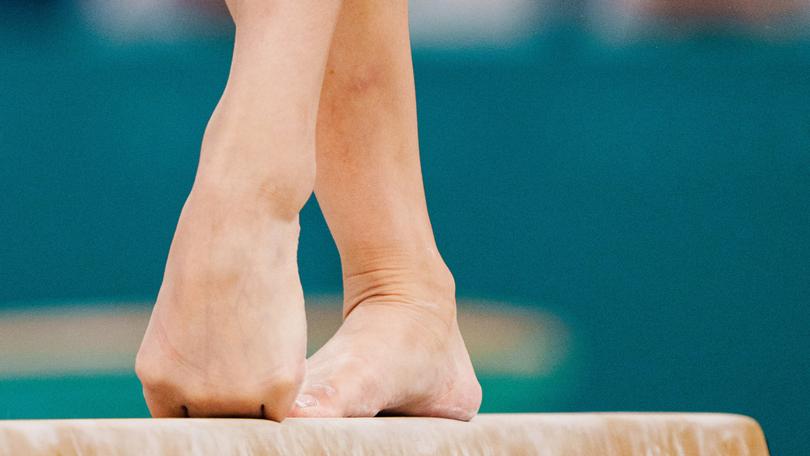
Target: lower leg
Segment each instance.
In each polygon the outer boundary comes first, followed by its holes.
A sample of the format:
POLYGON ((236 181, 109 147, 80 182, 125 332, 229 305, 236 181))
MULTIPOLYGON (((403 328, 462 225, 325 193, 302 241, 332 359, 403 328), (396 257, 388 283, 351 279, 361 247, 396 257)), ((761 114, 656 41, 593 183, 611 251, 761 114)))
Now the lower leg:
POLYGON ((179 220, 167 262, 163 283, 135 365, 152 416, 263 416, 280 420, 288 413, 303 376, 306 344, 303 298, 297 272, 298 213, 313 189, 315 174, 315 123, 325 62, 340 0, 230 0, 228 5, 236 23, 236 36, 231 71, 226 88, 205 132, 197 176, 179 220))
POLYGON ((336 335, 309 360, 307 381, 293 414, 307 416, 373 415, 381 411, 469 419, 477 411, 481 394, 455 320, 454 280, 437 250, 426 206, 419 159, 414 85, 408 31, 406 0, 345 0, 330 53, 319 111, 316 194, 341 255, 344 280, 344 323, 336 335))
MULTIPOLYGON (((402 0, 349 0, 343 7, 330 53, 318 122, 318 169, 316 187, 317 196, 341 255, 347 297, 362 294, 353 290, 361 287, 369 271, 376 270, 376 262, 397 259, 410 269, 420 269, 449 295, 453 295, 452 278, 438 254, 426 206, 418 149, 416 105, 408 32, 407 2, 402 0)), ((344 315, 348 314, 357 302, 350 299, 345 302, 344 315)))

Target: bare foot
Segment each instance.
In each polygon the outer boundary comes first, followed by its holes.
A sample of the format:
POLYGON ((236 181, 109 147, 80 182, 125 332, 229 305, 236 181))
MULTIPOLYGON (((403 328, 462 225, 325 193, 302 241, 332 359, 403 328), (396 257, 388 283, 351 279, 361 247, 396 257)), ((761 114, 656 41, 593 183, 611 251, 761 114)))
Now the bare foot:
POLYGON ((305 383, 290 416, 307 417, 370 417, 382 412, 393 414, 440 417, 469 421, 477 412, 481 401, 481 390, 456 322, 453 278, 441 260, 429 259, 420 264, 389 253, 374 256, 387 260, 368 262, 347 275, 344 281, 347 314, 341 327, 329 342, 308 360, 305 383))
POLYGON ((283 419, 289 411, 302 380, 305 366, 306 332, 302 292, 297 271, 296 251, 299 229, 297 217, 280 217, 267 209, 267 200, 245 195, 228 195, 194 190, 183 209, 169 255, 163 282, 145 337, 137 357, 136 367, 150 411, 154 417, 187 416, 238 416, 283 419))

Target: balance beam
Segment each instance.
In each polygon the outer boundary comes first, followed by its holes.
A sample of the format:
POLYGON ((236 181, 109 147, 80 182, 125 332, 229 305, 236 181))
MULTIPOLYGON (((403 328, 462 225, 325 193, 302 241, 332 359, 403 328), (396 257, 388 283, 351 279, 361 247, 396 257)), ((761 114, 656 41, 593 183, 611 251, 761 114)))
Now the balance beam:
POLYGON ((327 419, 289 419, 280 424, 268 421, 244 419, 132 419, 0 421, 0 455, 283 455, 287 454, 336 455, 378 454, 393 455, 439 454, 494 455, 503 454, 581 456, 669 455, 706 456, 768 456, 768 451, 762 431, 755 421, 744 416, 720 414, 672 414, 597 413, 589 414, 483 414, 466 423, 442 419, 395 417, 327 419))

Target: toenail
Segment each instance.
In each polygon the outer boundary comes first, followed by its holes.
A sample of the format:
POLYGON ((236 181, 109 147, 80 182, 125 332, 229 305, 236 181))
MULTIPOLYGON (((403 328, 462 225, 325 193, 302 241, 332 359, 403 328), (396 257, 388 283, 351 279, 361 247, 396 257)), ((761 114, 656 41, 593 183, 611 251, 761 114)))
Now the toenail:
POLYGON ((303 395, 299 395, 294 404, 299 408, 304 408, 316 406, 318 405, 318 401, 314 396, 306 394, 301 394, 303 395))

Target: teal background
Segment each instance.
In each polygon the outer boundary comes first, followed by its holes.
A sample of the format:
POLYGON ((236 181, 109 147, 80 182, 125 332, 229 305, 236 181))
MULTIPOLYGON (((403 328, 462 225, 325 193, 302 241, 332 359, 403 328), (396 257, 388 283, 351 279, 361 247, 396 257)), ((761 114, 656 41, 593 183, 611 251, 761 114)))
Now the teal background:
MULTIPOLYGON (((802 454, 810 427, 810 136, 810 41, 804 38, 766 39, 728 28, 711 28, 677 37, 651 36, 631 42, 609 43, 576 20, 551 25, 528 40, 508 49, 415 50, 423 163, 429 204, 440 247, 464 296, 495 298, 540 307, 560 316, 570 328, 578 350, 558 379, 485 378, 485 411, 566 411, 621 410, 725 411, 751 415, 762 423, 774 454, 802 454)), ((227 32, 172 42, 118 44, 104 40, 65 11, 32 13, 0 9, 0 87, 0 307, 97 299, 154 299, 178 212, 191 185, 202 131, 227 77, 231 42, 227 32)), ((0 380, 0 417, 137 416, 145 414, 134 376, 0 380)), ((337 292, 340 287, 339 260, 314 200, 302 213, 301 272, 305 288, 312 292, 337 292)))

